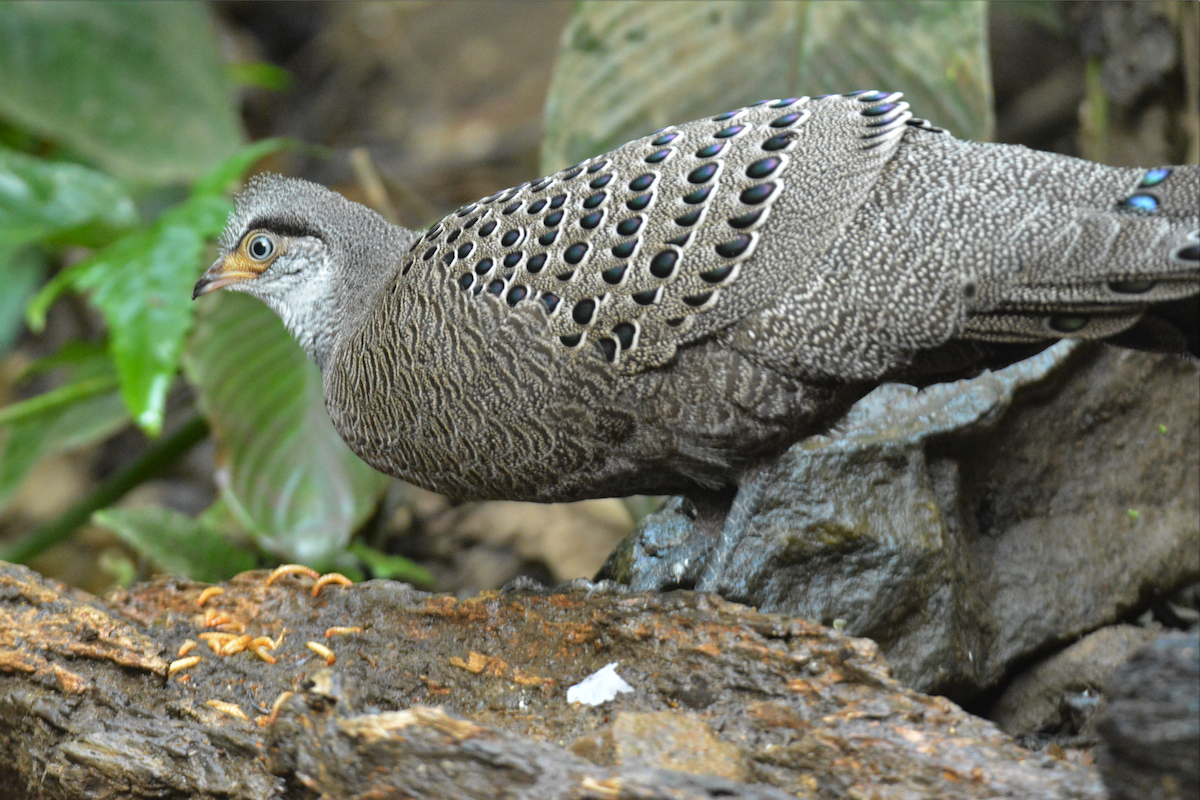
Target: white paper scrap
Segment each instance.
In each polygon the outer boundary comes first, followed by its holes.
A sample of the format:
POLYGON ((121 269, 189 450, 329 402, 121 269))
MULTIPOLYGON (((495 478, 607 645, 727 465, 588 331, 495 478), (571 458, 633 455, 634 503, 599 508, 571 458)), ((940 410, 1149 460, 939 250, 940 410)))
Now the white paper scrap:
POLYGON ((618 694, 635 690, 615 672, 619 662, 612 662, 583 680, 579 683, 568 688, 567 693, 567 703, 579 702, 589 706, 595 706, 612 700, 618 694))

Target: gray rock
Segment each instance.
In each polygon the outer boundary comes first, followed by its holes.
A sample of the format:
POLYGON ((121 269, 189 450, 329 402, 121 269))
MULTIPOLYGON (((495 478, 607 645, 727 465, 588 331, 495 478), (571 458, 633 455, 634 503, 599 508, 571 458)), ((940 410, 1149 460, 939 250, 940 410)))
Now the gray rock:
POLYGON ((1164 635, 1136 652, 1113 676, 1107 688, 1107 706, 1096 724, 1102 739, 1097 755, 1099 767, 1112 800, 1184 800, 1200 796, 1200 631, 1164 635))
POLYGON ((1075 713, 1086 699, 1097 701, 1116 669, 1126 662, 1135 650, 1162 635, 1162 631, 1130 625, 1114 625, 1097 630, 1061 651, 1048 657, 1022 673, 1011 682, 988 715, 1001 729, 1013 736, 1040 732, 1092 733, 1079 728, 1075 713))
MULTIPOLYGON (((1200 388, 1197 365, 1182 359, 1064 343, 1001 371, 921 390, 899 385, 882 386, 855 406, 839 432, 795 445, 781 460, 746 538, 730 560, 726 596, 768 610, 824 621, 844 620, 846 633, 879 641, 897 675, 911 686, 966 701, 1001 682, 1014 664, 1136 612, 1152 593, 1166 595, 1200 576, 1200 388)), ((713 515, 678 502, 644 520, 600 573, 640 588, 691 585, 711 540, 713 515), (662 575, 665 562, 683 563, 678 553, 691 555, 683 575, 662 575)))

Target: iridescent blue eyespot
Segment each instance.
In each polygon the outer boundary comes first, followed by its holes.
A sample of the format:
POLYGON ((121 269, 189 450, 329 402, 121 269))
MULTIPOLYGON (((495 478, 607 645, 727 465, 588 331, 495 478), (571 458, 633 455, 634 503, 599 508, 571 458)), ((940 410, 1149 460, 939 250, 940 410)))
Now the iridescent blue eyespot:
POLYGON ((744 130, 745 130, 745 126, 739 125, 734 125, 720 130, 713 134, 714 138, 729 138, 735 136, 744 130))
POLYGON ((526 287, 522 286, 513 286, 508 292, 506 296, 506 300, 509 306, 514 306, 519 302, 528 296, 528 291, 526 287))
POLYGON ((532 274, 535 274, 541 271, 547 260, 547 254, 543 253, 530 257, 526 265, 526 271, 532 274))
POLYGON ((572 317, 575 322, 580 325, 586 325, 592 320, 597 305, 595 299, 587 298, 576 303, 572 310, 572 317))
POLYGON ((628 186, 631 191, 642 192, 651 186, 655 180, 655 175, 651 173, 645 173, 630 181, 628 186))
POLYGON ((1138 184, 1141 187, 1151 187, 1157 185, 1167 178, 1171 173, 1170 168, 1156 168, 1148 171, 1146 173, 1138 184))
POLYGON ((657 163, 661 162, 671 155, 672 150, 669 148, 657 151, 645 157, 644 161, 648 163, 657 163))
POLYGON ((734 271, 734 264, 727 264, 712 270, 707 271, 700 274, 701 279, 709 283, 718 283, 726 279, 734 271))
POLYGON ((578 264, 583 258, 587 252, 588 248, 587 243, 575 243, 567 247, 563 255, 563 260, 570 264, 578 264))
POLYGON ((790 126, 800 118, 801 114, 798 112, 794 112, 777 118, 769 123, 770 127, 777 128, 782 128, 790 126))
POLYGON ((775 184, 771 183, 765 183, 748 188, 740 194, 739 198, 741 202, 747 205, 756 205, 766 200, 776 188, 775 184))
POLYGON ((746 234, 741 234, 734 238, 715 247, 717 254, 725 258, 733 258, 742 254, 748 247, 752 240, 750 235, 746 234))
POLYGON ((673 250, 665 250, 655 255, 651 261, 649 267, 651 274, 660 279, 664 279, 670 276, 673 272, 678 259, 678 253, 673 250))
POLYGON ((611 251, 615 257, 624 259, 629 257, 634 251, 637 244, 637 240, 632 240, 620 243, 612 247, 611 251))
POLYGON ((705 146, 699 149, 695 152, 695 156, 699 158, 708 158, 719 154, 726 144, 722 142, 717 142, 705 146))
POLYGON ((621 264, 607 269, 601 272, 602 279, 607 283, 615 285, 620 283, 627 269, 628 264, 621 264))
POLYGON ((897 108, 897 104, 893 103, 885 103, 880 105, 865 109, 861 112, 864 116, 871 117, 881 116, 897 108))
POLYGON ((643 221, 641 217, 636 216, 628 219, 624 220, 618 224, 616 229, 618 234, 622 236, 630 236, 636 233, 640 228, 643 221))
POLYGON ((660 147, 669 143, 679 136, 678 132, 669 132, 657 137, 651 141, 652 146, 660 147))
POLYGON ((1134 208, 1145 211, 1154 211, 1158 209, 1159 201, 1153 195, 1145 194, 1135 194, 1122 201, 1125 206, 1134 208))
POLYGON ((767 177, 773 173, 782 163, 779 158, 769 157, 755 162, 748 166, 745 172, 748 178, 759 179, 767 177))
POLYGON ((649 205, 652 195, 650 194, 644 194, 642 195, 638 195, 626 201, 626 205, 630 210, 637 211, 643 210, 649 205))
POLYGON ((743 229, 752 226, 761 216, 764 209, 757 210, 728 220, 728 224, 735 229, 743 229))
POLYGON ((632 346, 636 330, 632 323, 623 322, 613 327, 613 333, 620 342, 622 349, 627 349, 632 346))
POLYGON ((715 162, 702 165, 693 170, 688 174, 687 179, 690 183, 698 184, 707 182, 714 176, 719 166, 715 162))

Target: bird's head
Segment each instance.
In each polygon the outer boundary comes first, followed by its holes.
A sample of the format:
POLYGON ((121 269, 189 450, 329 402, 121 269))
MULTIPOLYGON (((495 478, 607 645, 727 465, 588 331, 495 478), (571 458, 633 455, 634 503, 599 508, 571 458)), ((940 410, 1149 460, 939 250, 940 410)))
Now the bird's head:
POLYGON ((356 323, 398 267, 413 233, 389 223, 375 212, 317 184, 272 174, 257 175, 238 198, 220 241, 220 256, 195 284, 193 299, 223 287, 252 294, 274 310, 316 363, 323 368, 334 347, 339 332, 356 323))

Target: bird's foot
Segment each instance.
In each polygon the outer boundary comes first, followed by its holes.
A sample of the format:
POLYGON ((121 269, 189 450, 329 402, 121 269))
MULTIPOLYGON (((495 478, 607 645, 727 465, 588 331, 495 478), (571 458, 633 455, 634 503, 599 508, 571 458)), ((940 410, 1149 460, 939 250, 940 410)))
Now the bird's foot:
POLYGON ((728 494, 697 498, 697 503, 682 497, 672 498, 661 511, 647 517, 615 550, 598 573, 596 580, 610 579, 628 584, 634 591, 667 591, 680 588, 717 593, 729 598, 729 581, 725 580, 730 557, 746 534, 768 482, 769 474, 765 468, 751 470, 744 476, 736 495, 728 494))

